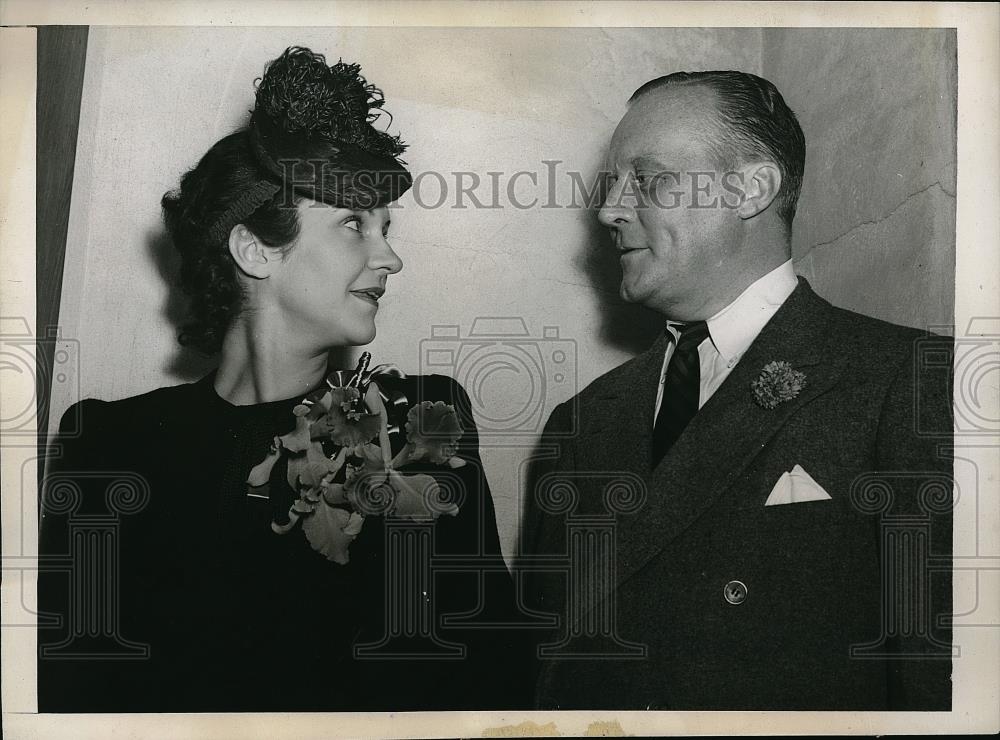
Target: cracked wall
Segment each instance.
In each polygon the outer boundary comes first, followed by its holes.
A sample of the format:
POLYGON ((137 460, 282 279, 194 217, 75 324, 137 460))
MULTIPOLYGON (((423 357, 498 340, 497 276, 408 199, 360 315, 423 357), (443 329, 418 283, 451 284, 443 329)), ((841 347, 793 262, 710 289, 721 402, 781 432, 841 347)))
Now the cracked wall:
POLYGON ((793 250, 797 271, 808 278, 819 293, 837 305, 900 324, 923 328, 948 326, 953 322, 955 253, 956 99, 955 32, 948 29, 765 30, 762 59, 763 75, 775 83, 800 120, 807 140, 806 172, 794 229, 793 250))

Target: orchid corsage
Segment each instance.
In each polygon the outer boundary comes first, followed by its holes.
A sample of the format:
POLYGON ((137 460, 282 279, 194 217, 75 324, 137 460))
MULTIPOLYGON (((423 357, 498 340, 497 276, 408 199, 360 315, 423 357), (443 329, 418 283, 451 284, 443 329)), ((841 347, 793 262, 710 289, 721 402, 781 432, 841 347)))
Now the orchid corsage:
POLYGON ((249 494, 270 499, 275 510, 271 528, 278 535, 289 534, 299 523, 310 545, 329 560, 343 565, 349 561, 348 548, 361 531, 367 516, 381 516, 432 522, 442 515, 456 516, 459 507, 448 499, 432 475, 403 473, 398 469, 421 461, 453 469, 466 465, 456 450, 463 431, 453 405, 426 401, 410 406, 404 425, 390 425, 389 407, 398 412, 409 403, 401 394, 388 394, 378 385, 378 371, 368 371, 371 355, 365 352, 352 376, 338 371, 328 376, 325 387, 309 395, 293 408, 295 428, 287 434, 275 437, 264 459, 250 470, 247 480, 249 494), (405 434, 406 442, 396 456, 392 456, 389 432, 405 434), (278 462, 288 461, 283 481, 278 462))

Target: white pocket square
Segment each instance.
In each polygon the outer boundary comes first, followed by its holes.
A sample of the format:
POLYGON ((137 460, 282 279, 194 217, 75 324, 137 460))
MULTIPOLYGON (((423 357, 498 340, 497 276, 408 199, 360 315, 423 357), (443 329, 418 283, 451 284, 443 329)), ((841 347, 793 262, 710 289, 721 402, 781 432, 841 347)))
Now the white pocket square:
POLYGON ((766 501, 765 506, 788 504, 831 499, 830 495, 798 464, 789 472, 783 473, 775 485, 766 501))

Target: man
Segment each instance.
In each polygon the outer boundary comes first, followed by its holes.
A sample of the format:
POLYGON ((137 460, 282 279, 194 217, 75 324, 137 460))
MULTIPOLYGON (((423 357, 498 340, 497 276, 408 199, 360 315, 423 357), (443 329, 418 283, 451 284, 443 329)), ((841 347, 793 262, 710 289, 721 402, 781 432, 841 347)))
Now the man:
POLYGON ((648 351, 607 373, 552 413, 544 440, 557 452, 534 475, 523 539, 530 608, 554 627, 539 640, 536 691, 538 708, 790 710, 949 710, 951 701, 950 576, 951 530, 951 397, 949 381, 951 342, 832 307, 791 270, 791 228, 803 174, 805 142, 798 122, 772 83, 740 72, 675 73, 646 83, 635 94, 609 145, 610 189, 599 215, 621 257, 621 296, 660 312, 668 327, 648 351), (932 376, 921 365, 945 368, 932 376))

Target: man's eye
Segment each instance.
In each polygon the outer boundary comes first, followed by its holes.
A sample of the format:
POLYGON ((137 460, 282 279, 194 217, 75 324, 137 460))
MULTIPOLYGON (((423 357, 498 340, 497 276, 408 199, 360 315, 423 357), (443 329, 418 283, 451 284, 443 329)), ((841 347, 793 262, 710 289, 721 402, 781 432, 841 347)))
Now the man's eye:
POLYGON ((355 231, 361 232, 360 219, 353 217, 345 221, 343 225, 355 231))

